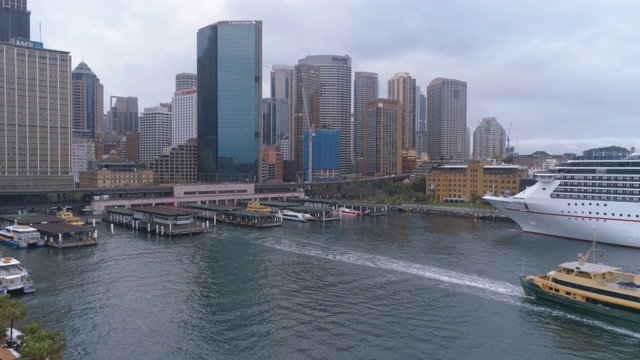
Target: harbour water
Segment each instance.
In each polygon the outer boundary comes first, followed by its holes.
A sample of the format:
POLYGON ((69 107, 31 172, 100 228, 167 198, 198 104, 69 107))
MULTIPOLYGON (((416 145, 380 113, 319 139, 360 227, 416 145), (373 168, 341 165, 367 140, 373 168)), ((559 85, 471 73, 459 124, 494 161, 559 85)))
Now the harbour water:
MULTIPOLYGON (((99 246, 64 250, 44 248, 23 250, 5 249, 5 254, 17 257, 30 272, 38 291, 23 297, 29 307, 29 321, 38 321, 63 333, 69 341, 64 359, 250 359, 262 358, 365 359, 637 359, 640 348, 640 334, 622 329, 525 297, 518 283, 518 273, 544 273, 588 250, 589 243, 521 233, 518 226, 509 222, 495 222, 433 215, 392 212, 384 217, 346 218, 342 222, 320 223, 285 222, 281 228, 253 230, 222 224, 199 236, 164 238, 116 226, 114 235, 109 235, 108 224, 99 224, 99 246)), ((640 273, 640 250, 603 245, 605 263, 640 273)))

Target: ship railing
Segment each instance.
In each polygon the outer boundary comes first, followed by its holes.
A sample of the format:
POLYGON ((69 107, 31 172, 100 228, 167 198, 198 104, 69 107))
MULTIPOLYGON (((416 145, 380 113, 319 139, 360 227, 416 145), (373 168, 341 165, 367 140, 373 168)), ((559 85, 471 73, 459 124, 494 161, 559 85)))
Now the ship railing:
POLYGON ((543 182, 556 180, 558 178, 558 174, 554 173, 536 173, 535 175, 534 173, 534 178, 540 181, 544 181, 543 182))

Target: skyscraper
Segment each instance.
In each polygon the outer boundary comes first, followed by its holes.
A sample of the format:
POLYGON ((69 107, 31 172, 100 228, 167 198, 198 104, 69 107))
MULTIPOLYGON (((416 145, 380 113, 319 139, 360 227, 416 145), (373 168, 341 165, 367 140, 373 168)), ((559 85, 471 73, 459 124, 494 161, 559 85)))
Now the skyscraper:
POLYGON ((431 160, 467 160, 469 156, 469 138, 466 118, 467 114, 467 83, 459 80, 440 78, 433 79, 427 89, 427 151, 431 160))
POLYGON ((402 143, 404 131, 403 126, 403 106, 399 100, 391 99, 374 99, 369 101, 365 104, 364 145, 365 149, 364 152, 365 176, 375 176, 380 174, 389 175, 396 175, 402 173, 402 143))
POLYGON ((70 97, 71 71, 71 58, 68 52, 44 49, 40 42, 38 47, 24 46, 7 43, 0 43, 0 54, 3 54, 0 64, 0 88, 0 110, 0 137, 0 188, 35 189, 74 187, 71 171, 71 101, 70 97))
POLYGON ((364 127, 365 115, 364 111, 365 105, 368 101, 379 98, 379 87, 378 74, 370 72, 355 72, 354 81, 354 102, 353 106, 354 112, 354 159, 362 158, 364 153, 364 127))
POLYGON ((74 130, 86 130, 90 138, 95 139, 96 132, 102 131, 102 122, 104 114, 104 92, 103 87, 98 78, 84 61, 81 61, 77 67, 72 71, 72 125, 74 130))
POLYGON ((414 148, 415 116, 416 98, 415 94, 416 86, 416 80, 411 77, 409 73, 405 72, 398 72, 388 82, 388 98, 398 100, 401 102, 403 109, 403 120, 402 122, 404 134, 403 132, 402 148, 414 148))
POLYGON ((291 159, 291 155, 289 151, 289 140, 292 135, 293 109, 292 92, 294 80, 293 67, 286 65, 279 64, 272 66, 270 88, 270 98, 263 99, 263 145, 274 145, 280 147, 282 154, 282 159, 287 161, 291 159), (286 146, 281 146, 284 141, 286 146), (269 124, 269 128, 266 128, 267 124, 269 124))
POLYGON ((30 40, 30 11, 27 10, 27 0, 0 0, 0 41, 9 42, 12 38, 19 39, 30 40))
MULTIPOLYGON (((305 106, 308 110, 311 122, 315 124, 316 128, 333 129, 340 129, 340 174, 349 174, 352 170, 351 154, 352 150, 351 137, 351 58, 347 55, 343 56, 327 55, 315 55, 300 59, 295 69, 296 75, 296 96, 295 113, 298 118, 293 121, 302 121, 303 117, 297 115, 306 113, 305 106), (319 116, 317 121, 312 115, 316 110, 319 116), (297 73, 301 71, 305 72, 304 77, 297 73), (317 84, 312 79, 317 77, 317 84), (305 95, 307 99, 303 102, 305 95)), ((297 142, 295 146, 302 147, 303 143, 297 142)), ((307 125, 302 123, 303 128, 307 125)))
POLYGON ((260 139, 261 130, 262 70, 262 21, 221 21, 199 29, 197 35, 198 116, 197 125, 198 153, 198 180, 206 182, 233 181, 259 181, 261 152, 260 139))
POLYGON ((176 147, 183 144, 188 140, 197 138, 197 89, 193 88, 189 90, 176 91, 172 100, 172 127, 171 146, 176 147))
POLYGON ((196 89, 197 87, 197 74, 184 72, 185 73, 176 74, 176 87, 175 92, 179 92, 187 90, 196 89))
POLYGON ((473 159, 488 159, 496 157, 502 158, 506 157, 506 139, 507 135, 505 130, 495 117, 484 117, 474 132, 473 137, 473 159))
POLYGON ((110 108, 107 114, 108 119, 107 121, 111 126, 109 132, 113 134, 123 136, 130 132, 135 132, 139 131, 138 114, 138 101, 137 97, 132 97, 110 96, 110 108))
POLYGON ((162 155, 166 149, 171 147, 172 115, 167 107, 159 106, 146 108, 140 116, 140 163, 150 165, 156 157, 162 155))

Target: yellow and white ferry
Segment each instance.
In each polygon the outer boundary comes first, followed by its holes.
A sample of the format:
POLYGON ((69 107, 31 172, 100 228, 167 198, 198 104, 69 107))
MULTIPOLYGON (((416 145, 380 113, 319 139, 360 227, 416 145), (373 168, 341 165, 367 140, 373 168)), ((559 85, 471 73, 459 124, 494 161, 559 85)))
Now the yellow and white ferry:
POLYGON ((520 281, 526 295, 550 301, 590 315, 600 320, 606 321, 635 330, 640 330, 640 274, 624 273, 620 267, 610 266, 596 262, 595 252, 600 249, 593 240, 592 246, 588 253, 584 256, 580 254, 578 261, 562 263, 556 270, 540 275, 520 275, 520 281), (593 256, 592 262, 588 262, 589 256, 593 256))

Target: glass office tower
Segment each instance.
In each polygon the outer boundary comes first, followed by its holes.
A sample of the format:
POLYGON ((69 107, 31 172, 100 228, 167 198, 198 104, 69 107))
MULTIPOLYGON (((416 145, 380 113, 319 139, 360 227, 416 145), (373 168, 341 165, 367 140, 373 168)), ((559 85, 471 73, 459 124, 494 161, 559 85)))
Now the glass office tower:
POLYGON ((260 180, 259 172, 261 121, 262 79, 262 21, 221 21, 199 29, 197 36, 197 87, 198 98, 197 113, 198 169, 198 180, 204 182, 248 181, 253 182, 260 180))

